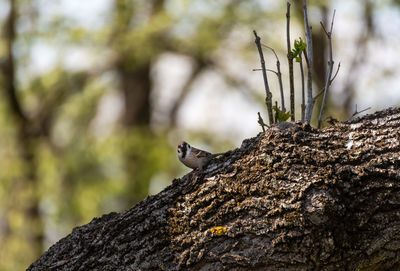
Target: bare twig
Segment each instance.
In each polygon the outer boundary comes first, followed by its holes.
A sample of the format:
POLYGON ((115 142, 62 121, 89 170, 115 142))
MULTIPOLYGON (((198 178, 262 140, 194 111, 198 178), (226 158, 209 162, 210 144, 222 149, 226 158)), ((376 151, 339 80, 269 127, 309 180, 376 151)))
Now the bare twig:
POLYGON ((330 85, 332 82, 333 81, 334 81, 340 69, 341 63, 339 62, 337 69, 334 75, 331 80, 330 85))
POLYGON ((279 102, 275 101, 275 110, 276 108, 274 116, 275 120, 275 123, 278 123, 278 112, 280 112, 276 109, 278 109, 278 103, 279 102))
POLYGON ((313 61, 313 57, 312 34, 312 30, 308 22, 307 5, 306 0, 303 0, 304 23, 305 27, 305 31, 307 47, 307 54, 305 55, 308 68, 307 79, 307 102, 304 121, 306 122, 310 122, 314 104, 314 101, 312 95, 312 79, 313 61))
POLYGON ((307 53, 306 49, 304 49, 303 52, 306 62, 307 68, 309 68, 309 65, 307 53))
POLYGON ((293 55, 291 51, 290 30, 290 9, 291 5, 288 1, 287 4, 287 11, 286 15, 287 21, 287 26, 286 30, 287 34, 287 55, 289 67, 289 72, 290 92, 290 106, 291 120, 294 121, 295 119, 295 103, 294 82, 293 61, 293 55))
POLYGON ((274 49, 266 45, 262 44, 265 47, 269 49, 273 52, 275 56, 277 61, 276 64, 277 68, 277 72, 271 70, 267 70, 267 71, 271 71, 275 73, 277 75, 280 88, 281 101, 281 105, 282 111, 286 112, 285 104, 284 99, 283 87, 282 80, 282 75, 280 69, 280 62, 278 57, 274 49))
POLYGON ((262 117, 261 116, 259 111, 258 114, 258 122, 260 125, 264 133, 265 131, 265 127, 267 127, 269 126, 265 124, 262 117))
POLYGON ((334 13, 332 18, 330 30, 330 34, 332 34, 334 22, 335 17, 336 9, 334 9, 334 13))
POLYGON ((322 103, 318 120, 318 128, 320 128, 322 123, 322 117, 324 110, 326 102, 327 95, 331 81, 332 72, 334 63, 332 55, 332 38, 331 40, 332 34, 333 26, 335 15, 336 10, 335 9, 332 18, 330 32, 326 32, 326 30, 321 21, 320 23, 327 36, 329 44, 329 54, 328 69, 324 90, 324 95, 322 103))
POLYGON ((271 93, 269 88, 266 70, 265 66, 265 62, 261 46, 261 39, 257 34, 255 30, 253 32, 255 36, 255 42, 257 46, 260 58, 261 65, 263 74, 264 83, 266 94, 266 103, 269 120, 269 124, 273 124, 272 104, 272 93, 271 93))
MULTIPOLYGON (((278 77, 278 72, 275 71, 271 69, 266 69, 267 72, 271 72, 277 75, 278 77)), ((252 71, 262 71, 262 69, 252 69, 252 71)))
MULTIPOLYGON (((314 104, 316 100, 320 95, 324 93, 325 89, 325 87, 323 87, 318 93, 318 94, 313 97, 313 102, 314 104)), ((335 79, 340 69, 340 61, 339 64, 335 74, 330 81, 329 86, 330 86, 335 79)))
POLYGON ((318 93, 314 98, 313 96, 313 103, 315 103, 315 101, 320 95, 324 93, 325 89, 325 87, 323 87, 318 93))
POLYGON ((300 52, 299 56, 300 60, 299 64, 300 66, 301 76, 302 96, 301 113, 301 121, 304 122, 305 114, 305 87, 304 74, 302 58, 302 52, 300 52))
POLYGON ((323 23, 322 22, 321 20, 320 23, 320 24, 323 30, 328 37, 330 34, 330 32, 327 32, 323 23))

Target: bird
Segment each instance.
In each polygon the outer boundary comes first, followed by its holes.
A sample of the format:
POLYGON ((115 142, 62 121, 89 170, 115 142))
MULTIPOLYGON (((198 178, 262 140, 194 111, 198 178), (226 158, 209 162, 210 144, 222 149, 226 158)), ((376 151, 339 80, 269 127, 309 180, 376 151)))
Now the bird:
POLYGON ((202 150, 196 148, 189 145, 187 142, 183 141, 177 146, 178 158, 184 165, 190 168, 195 169, 203 170, 203 169, 210 161, 212 159, 218 156, 223 154, 224 153, 219 153, 213 154, 209 152, 202 150))

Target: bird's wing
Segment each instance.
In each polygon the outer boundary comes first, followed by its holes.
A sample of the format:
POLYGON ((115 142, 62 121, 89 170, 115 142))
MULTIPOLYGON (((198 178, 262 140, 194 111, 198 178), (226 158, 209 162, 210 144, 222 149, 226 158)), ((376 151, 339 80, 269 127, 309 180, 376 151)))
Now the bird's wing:
POLYGON ((211 156, 211 153, 210 153, 206 151, 200 150, 192 147, 192 150, 191 150, 193 153, 197 158, 201 158, 211 156))

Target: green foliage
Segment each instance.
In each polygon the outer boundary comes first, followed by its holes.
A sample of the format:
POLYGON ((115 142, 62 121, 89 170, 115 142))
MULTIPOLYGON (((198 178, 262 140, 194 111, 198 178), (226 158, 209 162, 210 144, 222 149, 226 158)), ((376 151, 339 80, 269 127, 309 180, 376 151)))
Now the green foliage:
POLYGON ((296 60, 296 62, 301 62, 300 53, 304 51, 306 48, 307 46, 300 37, 299 40, 295 40, 294 43, 294 49, 293 47, 292 52, 293 58, 297 59, 296 60))
POLYGON ((279 109, 279 107, 275 106, 273 106, 273 110, 274 110, 277 117, 277 121, 279 122, 283 122, 288 120, 288 119, 293 115, 287 112, 285 112, 279 109))

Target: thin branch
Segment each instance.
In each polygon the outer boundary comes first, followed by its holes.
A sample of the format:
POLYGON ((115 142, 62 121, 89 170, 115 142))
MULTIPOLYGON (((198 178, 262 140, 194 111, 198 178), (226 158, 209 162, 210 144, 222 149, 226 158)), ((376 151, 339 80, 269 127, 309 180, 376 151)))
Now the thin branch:
POLYGON ((321 20, 320 23, 320 24, 323 30, 328 37, 330 35, 329 32, 327 32, 323 23, 322 22, 321 20))
POLYGON ((334 13, 332 18, 330 30, 330 34, 332 34, 333 30, 334 21, 335 17, 336 9, 334 9, 334 13))
POLYGON ((286 29, 287 35, 287 54, 289 69, 289 73, 290 93, 290 106, 291 120, 294 121, 295 119, 295 103, 294 82, 293 61, 293 55, 291 51, 290 30, 290 9, 291 5, 288 1, 287 4, 287 11, 286 15, 287 21, 286 29))
POLYGON ((252 102, 257 102, 258 104, 260 97, 259 90, 256 88, 249 87, 248 82, 242 78, 240 78, 231 74, 227 72, 225 68, 218 65, 217 64, 214 68, 225 80, 227 84, 231 86, 237 91, 243 95, 243 98, 247 99, 252 102))
POLYGON ((313 99, 314 104, 315 102, 315 101, 320 95, 324 93, 325 89, 325 87, 323 87, 313 99))
MULTIPOLYGON (((277 68, 277 72, 273 72, 277 75, 280 88, 281 101, 281 105, 282 111, 286 112, 284 97, 283 88, 282 79, 282 75, 280 69, 280 62, 278 57, 274 49, 266 45, 263 44, 261 45, 269 49, 273 52, 275 56, 277 61, 276 64, 277 68)), ((270 69, 269 71, 271 71, 270 69)))
MULTIPOLYGON (((278 72, 275 71, 271 69, 266 69, 267 72, 271 72, 277 75, 278 77, 278 72)), ((252 71, 262 71, 262 69, 252 69, 252 71)))
POLYGON ((341 63, 339 62, 337 69, 334 75, 331 80, 330 84, 334 81, 340 69, 341 63))
POLYGON ((258 122, 260 125, 264 133, 265 131, 265 127, 267 127, 269 126, 265 124, 262 117, 261 116, 259 111, 258 114, 258 122))
POLYGON ((305 85, 304 74, 302 58, 302 52, 300 52, 299 54, 300 62, 299 61, 301 76, 302 96, 301 111, 301 121, 304 122, 305 114, 305 85))
POLYGON ((263 43, 261 43, 261 46, 271 50, 275 56, 278 61, 279 61, 278 57, 274 49, 271 47, 263 43))
POLYGON ((269 124, 273 124, 272 104, 272 93, 271 93, 269 88, 266 70, 265 66, 265 62, 261 46, 261 39, 257 34, 255 30, 253 30, 253 32, 255 36, 255 42, 257 46, 260 58, 261 65, 263 74, 264 83, 266 94, 266 103, 269 120, 269 124))
POLYGON ((273 70, 269 69, 266 70, 269 72, 275 73, 278 77, 279 79, 279 73, 273 70))
MULTIPOLYGON (((329 32, 327 33, 324 27, 323 28, 327 36, 329 44, 329 56, 328 67, 328 71, 325 83, 323 100, 321 106, 320 112, 318 120, 318 128, 321 128, 323 112, 326 104, 326 100, 329 88, 331 81, 332 72, 334 63, 332 55, 332 36, 333 24, 336 11, 335 9, 334 11, 331 24, 331 28, 329 32)), ((322 26, 323 26, 323 22, 320 22, 322 26)))
POLYGON ((309 67, 309 63, 306 49, 304 49, 303 52, 306 62, 307 66, 308 69, 309 67))
MULTIPOLYGON (((313 103, 315 103, 315 101, 320 95, 324 93, 325 89, 325 87, 323 87, 318 93, 317 95, 313 97, 313 103)), ((335 74, 330 81, 329 86, 330 86, 335 79, 340 69, 340 61, 339 64, 335 74)))
POLYGON ((312 94, 312 80, 313 60, 313 56, 312 33, 312 29, 309 25, 308 21, 307 6, 306 0, 303 0, 304 23, 305 27, 305 33, 306 37, 307 49, 306 60, 308 68, 307 79, 307 103, 305 113, 305 117, 304 121, 306 122, 310 122, 314 104, 312 94))

